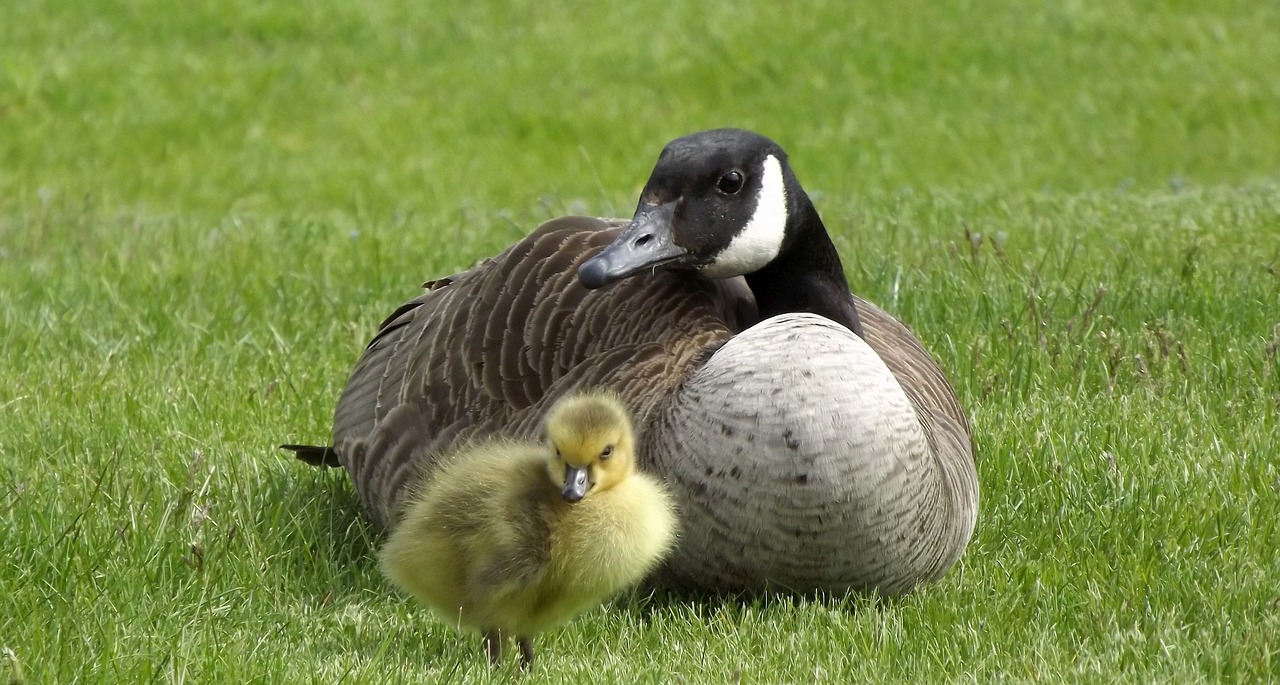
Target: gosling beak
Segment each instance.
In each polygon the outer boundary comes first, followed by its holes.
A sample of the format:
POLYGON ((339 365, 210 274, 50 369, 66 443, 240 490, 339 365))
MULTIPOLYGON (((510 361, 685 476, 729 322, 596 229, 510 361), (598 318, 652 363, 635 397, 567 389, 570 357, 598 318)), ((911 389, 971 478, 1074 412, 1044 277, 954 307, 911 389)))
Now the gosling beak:
POLYGON ((676 202, 672 201, 663 205, 641 204, 632 221, 609 246, 580 266, 578 272, 579 281, 585 288, 594 289, 622 279, 650 267, 655 268, 673 261, 687 254, 686 250, 673 242, 672 224, 676 202))
POLYGON ((564 485, 561 493, 564 500, 571 503, 580 501, 585 495, 589 487, 588 475, 588 469, 570 466, 566 466, 565 479, 564 485))

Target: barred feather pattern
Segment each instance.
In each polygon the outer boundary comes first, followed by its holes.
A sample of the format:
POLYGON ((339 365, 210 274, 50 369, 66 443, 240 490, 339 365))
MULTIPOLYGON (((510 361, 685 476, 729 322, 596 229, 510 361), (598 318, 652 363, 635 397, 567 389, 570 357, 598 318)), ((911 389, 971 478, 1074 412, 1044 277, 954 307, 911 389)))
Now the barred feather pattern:
POLYGON ((467 271, 427 283, 426 290, 387 318, 357 364, 335 409, 334 446, 373 522, 393 526, 407 490, 428 474, 438 458, 466 440, 483 437, 537 438, 544 409, 575 388, 613 389, 635 416, 641 466, 667 479, 681 507, 683 541, 657 580, 675 588, 905 591, 946 571, 959 558, 973 531, 979 501, 969 424, 944 374, 907 328, 874 305, 857 298, 865 339, 814 315, 788 315, 757 323, 754 301, 742 278, 715 281, 658 269, 591 292, 576 282, 577 266, 611 242, 624 221, 570 217, 550 221, 505 251, 467 271), (818 467, 797 467, 797 440, 818 467))

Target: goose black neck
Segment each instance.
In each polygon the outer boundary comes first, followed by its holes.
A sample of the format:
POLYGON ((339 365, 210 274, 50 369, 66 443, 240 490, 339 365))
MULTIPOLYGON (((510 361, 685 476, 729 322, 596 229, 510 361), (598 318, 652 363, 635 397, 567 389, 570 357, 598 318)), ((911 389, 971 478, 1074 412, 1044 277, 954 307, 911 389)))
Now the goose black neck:
POLYGON ((822 316, 842 325, 861 337, 863 331, 838 253, 828 234, 820 217, 808 198, 801 196, 793 209, 794 224, 788 226, 788 238, 784 241, 783 252, 761 269, 744 277, 756 300, 761 319, 792 312, 807 312, 822 316))

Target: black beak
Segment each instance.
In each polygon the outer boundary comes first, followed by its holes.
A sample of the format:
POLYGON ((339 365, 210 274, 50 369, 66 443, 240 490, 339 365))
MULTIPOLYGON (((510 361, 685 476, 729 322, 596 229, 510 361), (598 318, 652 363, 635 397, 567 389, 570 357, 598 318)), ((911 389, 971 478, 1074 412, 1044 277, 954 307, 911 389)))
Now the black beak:
POLYGON ((663 265, 687 254, 686 250, 673 242, 672 225, 676 201, 660 205, 642 205, 631 222, 610 245, 580 266, 578 272, 579 281, 585 288, 594 289, 624 278, 647 268, 663 265))
POLYGON ((588 475, 588 469, 570 466, 566 466, 565 479, 564 485, 561 493, 564 500, 571 503, 580 501, 585 495, 589 487, 588 475))

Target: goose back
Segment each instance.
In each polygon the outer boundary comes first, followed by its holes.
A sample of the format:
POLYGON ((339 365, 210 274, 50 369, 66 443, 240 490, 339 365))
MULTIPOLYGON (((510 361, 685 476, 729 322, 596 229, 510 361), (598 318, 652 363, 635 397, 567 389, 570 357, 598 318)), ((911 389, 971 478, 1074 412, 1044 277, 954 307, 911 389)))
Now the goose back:
POLYGON ((534 438, 543 411, 568 391, 581 387, 610 389, 622 397, 637 419, 640 444, 646 439, 643 430, 658 404, 696 363, 742 328, 754 317, 754 303, 742 280, 713 281, 667 272, 590 292, 577 283, 576 266, 614 239, 620 223, 581 217, 567 217, 548 222, 505 251, 464 272, 426 283, 424 293, 398 308, 379 328, 351 375, 335 410, 333 442, 372 520, 381 527, 391 524, 405 490, 444 452, 475 435, 534 438))

